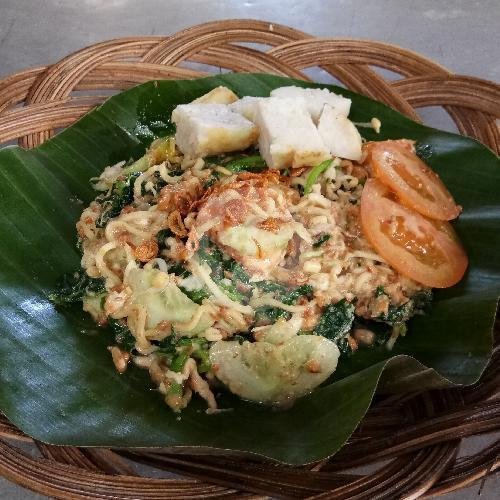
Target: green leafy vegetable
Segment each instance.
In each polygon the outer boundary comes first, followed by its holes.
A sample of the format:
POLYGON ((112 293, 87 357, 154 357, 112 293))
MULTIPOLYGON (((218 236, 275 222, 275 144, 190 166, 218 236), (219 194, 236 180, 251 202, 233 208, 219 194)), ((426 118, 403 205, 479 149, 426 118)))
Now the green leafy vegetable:
POLYGON ((307 177, 304 187, 304 194, 306 195, 310 193, 312 189, 312 187, 316 182, 320 174, 324 172, 329 168, 333 161, 332 159, 328 159, 319 164, 312 168, 307 177))
POLYGON ((200 289, 190 290, 187 289, 181 286, 179 286, 180 290, 186 295, 194 302, 198 304, 201 304, 204 299, 208 298, 211 295, 206 287, 200 289))
POLYGON ((283 319, 287 320, 291 318, 291 313, 282 309, 276 307, 268 306, 262 306, 255 309, 255 320, 257 325, 262 324, 268 324, 275 323, 279 319, 283 319))
POLYGON ((99 197, 96 199, 102 206, 102 212, 96 222, 96 227, 104 227, 109 221, 111 219, 120 215, 122 209, 133 201, 133 192, 134 180, 141 174, 137 173, 131 173, 126 179, 117 181, 114 185, 110 194, 99 197))
POLYGON ((185 266, 180 263, 176 262, 175 263, 171 263, 168 267, 169 274, 170 273, 172 273, 182 278, 186 278, 190 276, 191 273, 185 268, 185 266))
POLYGON ((389 323, 390 324, 402 323, 408 321, 415 313, 423 310, 432 300, 432 293, 430 290, 419 292, 405 303, 399 306, 390 305, 387 314, 381 316, 380 319, 389 323))
POLYGON ((189 357, 190 353, 186 351, 182 351, 172 359, 172 361, 170 365, 170 369, 175 372, 181 372, 184 367, 185 364, 189 357))
POLYGON ((280 293, 285 293, 287 291, 287 287, 277 282, 275 282, 267 280, 265 280, 261 281, 255 282, 255 286, 265 293, 272 293, 276 292, 282 294, 280 293))
POLYGON ((121 320, 117 320, 109 317, 108 325, 115 337, 115 342, 121 346, 125 350, 131 352, 135 347, 136 340, 125 322, 121 320))
POLYGON ((174 381, 170 381, 169 390, 168 388, 167 395, 170 396, 182 396, 183 394, 183 386, 180 384, 174 381))
POLYGON ((164 249, 166 245, 165 242, 166 238, 173 236, 172 230, 168 229, 164 229, 159 231, 156 235, 156 239, 160 250, 164 249))
POLYGON ((200 259, 207 264, 208 264, 211 270, 211 277, 214 281, 224 292, 230 299, 238 302, 242 302, 247 298, 247 294, 241 292, 238 288, 238 282, 243 283, 248 283, 249 277, 242 267, 237 262, 232 259, 225 257, 220 249, 204 236, 200 243, 200 247, 197 253, 200 259), (232 274, 232 283, 228 284, 225 280, 227 271, 232 274))
POLYGON ((220 178, 220 175, 217 171, 213 172, 212 173, 208 179, 203 185, 203 188, 206 190, 213 186, 220 178))
POLYGON ((238 302, 242 302, 247 298, 246 295, 239 291, 238 290, 234 284, 228 284, 223 281, 219 281, 218 285, 231 300, 238 302))
POLYGON ((98 295, 106 292, 105 286, 103 278, 90 278, 83 269, 67 273, 60 279, 55 288, 48 296, 51 301, 57 305, 64 305, 79 302, 87 295, 98 295))
POLYGON ((337 341, 346 335, 350 331, 354 318, 354 306, 346 300, 344 299, 334 304, 331 304, 326 307, 318 323, 314 329, 314 333, 325 337, 333 341, 337 341))
POLYGON ((350 356, 353 352, 352 348, 348 341, 347 337, 342 337, 335 341, 340 352, 342 357, 345 359, 346 356, 350 356))
MULTIPOLYGON (((265 162, 260 155, 254 155, 243 155, 235 158, 222 155, 205 158, 205 164, 209 167, 221 166, 228 170, 234 174, 240 173, 244 171, 261 172, 267 168, 265 162)), ((221 174, 217 171, 213 170, 208 180, 204 184, 204 189, 207 189, 216 183, 221 178, 221 174)))
POLYGON ((205 339, 199 338, 176 337, 175 335, 170 335, 159 343, 156 353, 166 356, 171 370, 178 372, 182 370, 188 358, 192 357, 197 361, 199 374, 207 372, 211 369, 211 365, 208 354, 209 343, 205 339))
POLYGON ((203 344, 197 344, 197 348, 192 351, 192 357, 197 361, 198 367, 198 373, 205 373, 211 370, 212 366, 209 358, 208 347, 208 343, 203 344))
POLYGON ((231 273, 231 279, 235 284, 239 283, 243 284, 248 285, 250 280, 250 276, 248 274, 240 264, 233 259, 225 261, 224 266, 225 270, 231 273))
POLYGON ((239 173, 243 171, 247 171, 258 172, 265 170, 267 167, 266 163, 260 155, 253 155, 234 159, 222 165, 224 168, 234 173, 239 173))
POLYGON ((301 297, 312 298, 313 290, 313 286, 305 284, 277 294, 277 298, 287 305, 292 305, 301 297))
POLYGON ((414 308, 413 303, 410 299, 407 302, 399 306, 390 306, 387 314, 381 316, 381 320, 382 319, 390 324, 394 324, 404 322, 408 320, 412 316, 414 308))
POLYGON ((223 255, 221 250, 216 246, 210 242, 207 237, 203 237, 200 242, 200 246, 197 252, 198 257, 210 267, 211 271, 211 277, 216 283, 224 278, 223 255))
MULTIPOLYGON (((273 293, 276 299, 288 305, 293 305, 301 297, 312 298, 313 288, 309 285, 302 285, 295 288, 291 288, 275 282, 269 281, 261 281, 254 284, 265 293, 273 293)), ((284 319, 288 320, 292 314, 278 307, 266 306, 261 306, 256 309, 256 316, 255 316, 257 323, 271 323, 275 322, 279 319, 284 319)))
POLYGON ((325 233, 321 235, 320 235, 316 241, 316 242, 313 243, 312 247, 315 249, 319 248, 321 246, 331 238, 331 235, 329 234, 325 233))

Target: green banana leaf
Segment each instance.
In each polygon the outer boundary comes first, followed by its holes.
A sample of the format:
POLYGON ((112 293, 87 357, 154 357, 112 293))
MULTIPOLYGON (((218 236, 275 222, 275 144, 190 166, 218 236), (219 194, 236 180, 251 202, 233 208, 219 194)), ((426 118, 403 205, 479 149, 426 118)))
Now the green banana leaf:
POLYGON ((227 449, 256 453, 290 464, 303 464, 330 456, 342 446, 363 417, 376 390, 397 391, 476 382, 491 355, 493 325, 500 293, 500 162, 492 152, 474 140, 422 126, 379 103, 334 86, 327 87, 352 99, 351 119, 364 123, 376 115, 383 123, 379 136, 369 129, 360 130, 368 140, 408 137, 417 140, 429 164, 437 171, 464 210, 455 226, 470 257, 470 268, 463 282, 450 289, 436 292, 430 312, 411 321, 409 331, 390 352, 381 348, 364 349, 342 363, 332 380, 285 411, 277 411, 222 394, 221 406, 233 410, 206 416, 201 403, 196 401, 178 417, 167 408, 144 371, 131 367, 123 376, 116 373, 106 349, 112 336, 96 327, 78 307, 58 311, 45 297, 60 275, 79 266, 79 255, 75 246, 75 223, 83 206, 95 197, 88 180, 110 164, 143 154, 145 148, 154 138, 171 130, 170 113, 177 104, 188 102, 220 84, 228 86, 240 95, 267 96, 272 89, 283 85, 320 86, 269 75, 230 74, 190 81, 155 81, 144 84, 113 97, 66 130, 32 151, 11 147, 0 150, 0 409, 23 431, 39 440, 60 445, 123 447, 170 447, 174 446, 227 449))

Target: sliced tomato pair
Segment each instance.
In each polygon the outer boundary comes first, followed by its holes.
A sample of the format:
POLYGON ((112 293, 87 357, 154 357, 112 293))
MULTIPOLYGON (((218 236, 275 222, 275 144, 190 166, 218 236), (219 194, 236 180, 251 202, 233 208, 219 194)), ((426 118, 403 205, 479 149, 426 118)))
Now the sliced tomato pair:
POLYGON ((384 184, 377 179, 372 178, 367 181, 363 189, 361 200, 361 221, 363 232, 376 251, 393 267, 402 274, 426 286, 436 288, 445 288, 456 284, 463 276, 468 264, 468 258, 449 222, 428 218, 400 203, 398 197, 384 184))
POLYGON ((412 142, 407 140, 390 140, 370 143, 366 145, 367 155, 367 163, 371 168, 373 177, 377 178, 395 192, 402 204, 414 210, 427 217, 439 220, 452 220, 460 214, 461 207, 456 204, 452 196, 436 173, 432 170, 415 154, 412 142))

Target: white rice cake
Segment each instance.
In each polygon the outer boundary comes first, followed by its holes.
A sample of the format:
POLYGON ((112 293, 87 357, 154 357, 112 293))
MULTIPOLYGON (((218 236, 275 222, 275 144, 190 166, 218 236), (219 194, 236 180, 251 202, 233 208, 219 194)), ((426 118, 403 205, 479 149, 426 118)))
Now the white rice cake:
POLYGON ((267 98, 259 101, 256 106, 255 122, 260 131, 259 142, 259 150, 269 168, 276 169, 290 167, 313 166, 331 157, 328 149, 324 144, 303 100, 295 98, 267 98))
POLYGON ((181 151, 188 157, 201 157, 246 149, 257 141, 258 135, 258 129, 253 123, 242 116, 232 111, 226 104, 206 104, 193 103, 177 106, 172 113, 172 120, 177 126, 175 137, 176 143, 181 151))
POLYGON ((238 100, 238 96, 234 92, 228 88, 223 86, 220 86, 215 88, 209 92, 194 100, 193 103, 202 104, 230 104, 238 100))
POLYGON ((251 96, 245 96, 231 104, 230 107, 232 110, 242 115, 249 120, 253 122, 255 119, 256 111, 258 102, 266 98, 251 96))
POLYGON ((288 98, 302 98, 306 101, 307 108, 314 122, 317 123, 323 110, 324 105, 327 104, 336 110, 337 113, 348 117, 350 110, 351 100, 331 92, 327 89, 307 88, 303 88, 295 86, 279 87, 273 90, 270 95, 273 97, 288 98))
POLYGON ((336 109, 328 105, 325 105, 318 124, 318 131, 324 143, 329 149, 330 153, 341 158, 359 161, 361 157, 362 139, 355 125, 347 118, 342 114, 338 113, 336 109))

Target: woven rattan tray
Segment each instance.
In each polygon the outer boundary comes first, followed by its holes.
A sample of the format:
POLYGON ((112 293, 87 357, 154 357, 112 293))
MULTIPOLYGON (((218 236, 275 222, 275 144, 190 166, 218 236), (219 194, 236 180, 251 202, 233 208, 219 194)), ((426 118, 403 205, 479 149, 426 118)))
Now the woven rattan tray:
MULTIPOLYGON (((229 497, 246 498, 257 496, 347 498, 412 498, 442 494, 459 489, 494 473, 500 464, 500 440, 472 456, 456 458, 463 437, 500 430, 500 353, 497 347, 489 367, 477 385, 463 389, 443 390, 377 400, 345 448, 331 459, 309 467, 286 467, 246 458, 224 455, 206 456, 138 451, 58 447, 36 442, 40 457, 24 452, 18 443, 34 441, 3 418, 0 424, 0 474, 28 488, 57 498, 126 498, 143 499, 229 497), (156 479, 137 476, 129 459, 180 474, 190 478, 156 479), (374 464, 369 473, 346 471, 354 467, 374 464)), ((10 76, 0 81, 0 145, 16 140, 24 147, 35 147, 54 134, 56 130, 71 124, 113 92, 153 79, 185 79, 207 75, 199 67, 234 71, 263 72, 308 79, 304 69, 319 67, 349 88, 383 102, 418 121, 416 108, 427 106, 443 106, 463 134, 476 138, 498 153, 500 149, 500 133, 496 120, 500 115, 500 87, 494 83, 470 77, 454 75, 441 66, 407 50, 377 42, 349 39, 317 38, 284 26, 248 20, 235 20, 210 23, 190 28, 169 37, 136 37, 113 40, 94 45, 73 54, 51 66, 34 68, 10 76), (387 81, 374 68, 383 68, 399 75, 399 79, 387 81)))

